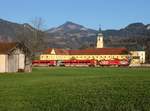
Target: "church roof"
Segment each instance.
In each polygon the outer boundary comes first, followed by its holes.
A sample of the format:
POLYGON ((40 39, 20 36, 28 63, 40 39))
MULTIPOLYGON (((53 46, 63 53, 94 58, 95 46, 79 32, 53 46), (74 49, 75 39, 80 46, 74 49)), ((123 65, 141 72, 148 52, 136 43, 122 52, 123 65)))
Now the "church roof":
POLYGON ((127 54, 128 52, 126 48, 95 48, 97 49, 92 49, 78 50, 71 50, 69 51, 70 55, 114 55, 127 54))
POLYGON ((56 56, 57 55, 69 55, 69 51, 64 49, 55 49, 56 56))
POLYGON ((43 52, 45 53, 43 54, 51 54, 52 50, 54 49, 56 55, 69 55, 69 51, 64 49, 51 48, 49 48, 43 52))
MULTIPOLYGON (((58 49, 54 49, 56 55, 117 55, 124 54, 128 54, 128 50, 125 48, 98 48, 94 49, 90 49, 78 50, 72 50, 58 49)), ((50 48, 45 51, 43 52, 46 54, 51 54, 52 48, 50 48)))
POLYGON ((42 52, 45 54, 50 54, 52 50, 52 48, 49 48, 45 50, 42 52))

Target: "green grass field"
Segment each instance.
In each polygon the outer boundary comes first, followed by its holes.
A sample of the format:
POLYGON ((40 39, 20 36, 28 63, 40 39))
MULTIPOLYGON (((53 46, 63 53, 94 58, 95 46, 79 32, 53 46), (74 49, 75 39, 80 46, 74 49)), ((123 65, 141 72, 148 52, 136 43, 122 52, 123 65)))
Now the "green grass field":
POLYGON ((140 69, 132 68, 134 69, 128 68, 38 68, 34 68, 32 73, 10 74, 0 74, 0 111, 150 111, 150 69, 138 68, 140 69))

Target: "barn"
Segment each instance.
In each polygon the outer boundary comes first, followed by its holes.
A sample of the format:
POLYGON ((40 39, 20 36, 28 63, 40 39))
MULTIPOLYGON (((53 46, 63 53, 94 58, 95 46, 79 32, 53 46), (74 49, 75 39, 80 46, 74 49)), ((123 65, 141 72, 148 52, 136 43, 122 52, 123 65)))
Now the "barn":
POLYGON ((26 45, 19 43, 0 43, 0 73, 11 72, 31 72, 32 70, 31 54, 28 48, 24 46, 26 45))

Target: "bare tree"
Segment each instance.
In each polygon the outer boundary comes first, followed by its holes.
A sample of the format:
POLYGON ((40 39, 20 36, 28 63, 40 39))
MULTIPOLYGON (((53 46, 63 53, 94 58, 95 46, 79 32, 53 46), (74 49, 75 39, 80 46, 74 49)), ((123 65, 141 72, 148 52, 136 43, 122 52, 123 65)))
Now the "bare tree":
POLYGON ((32 40, 33 38, 32 42, 32 45, 33 51, 40 50, 42 50, 45 46, 44 39, 45 35, 44 28, 44 20, 41 18, 35 18, 34 21, 33 19, 31 23, 33 27, 32 33, 33 31, 32 37, 33 35, 32 40))
POLYGON ((27 24, 25 24, 23 25, 23 29, 22 29, 23 31, 17 34, 17 41, 25 45, 31 50, 32 54, 32 56, 35 56, 36 54, 36 52, 40 51, 38 50, 43 50, 46 46, 44 42, 45 34, 44 29, 43 31, 44 27, 43 29, 44 25, 44 22, 42 18, 36 18, 31 21, 31 25, 27 24))

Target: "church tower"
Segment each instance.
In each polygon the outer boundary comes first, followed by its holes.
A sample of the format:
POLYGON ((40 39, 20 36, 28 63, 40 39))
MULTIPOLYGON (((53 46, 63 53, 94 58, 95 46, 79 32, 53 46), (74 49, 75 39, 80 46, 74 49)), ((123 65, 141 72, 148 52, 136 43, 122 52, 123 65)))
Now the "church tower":
POLYGON ((100 27, 97 39, 97 48, 103 48, 104 47, 103 36, 101 29, 100 27))

